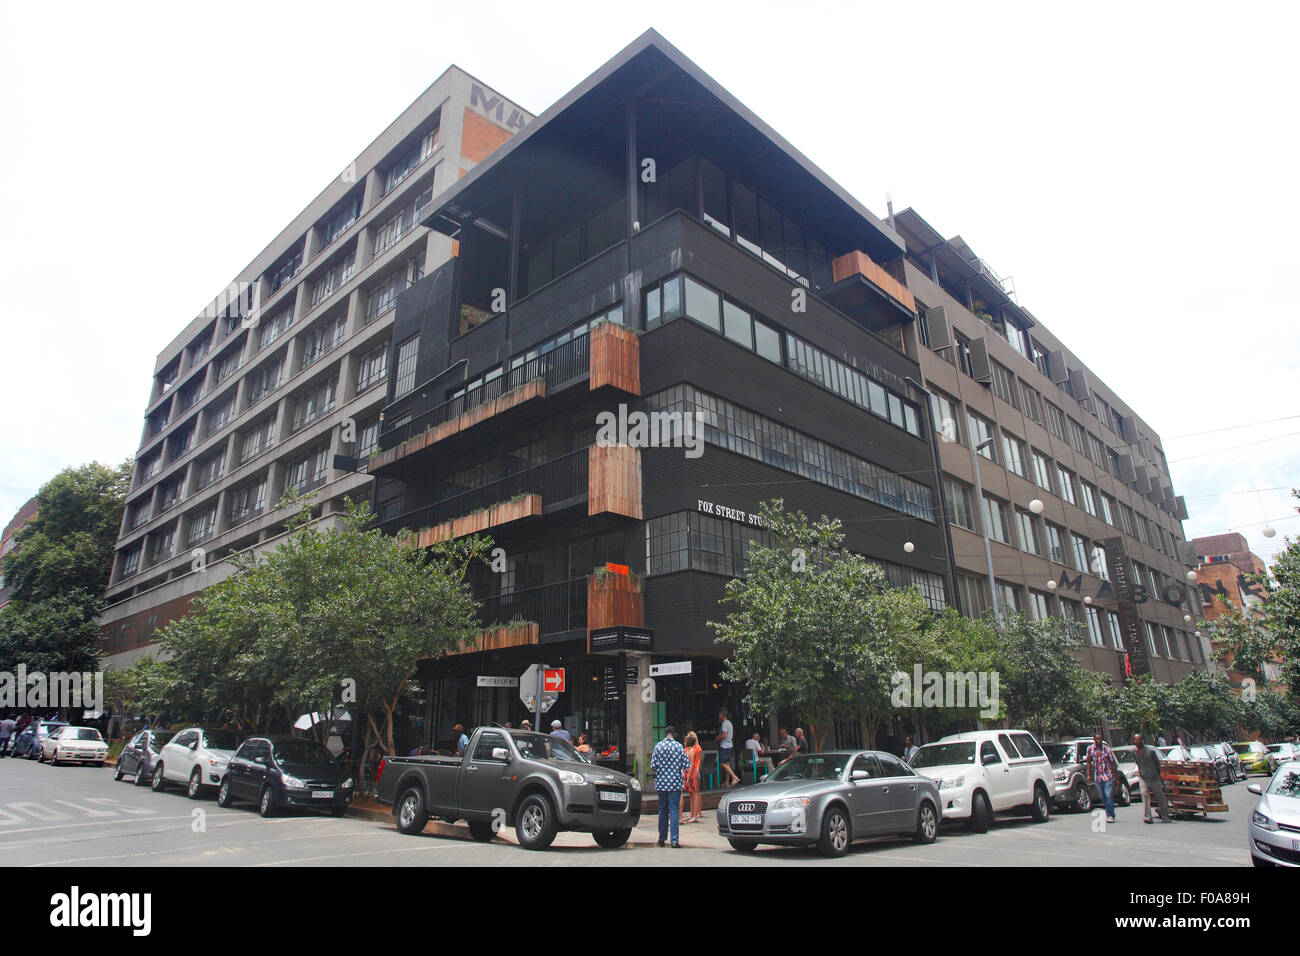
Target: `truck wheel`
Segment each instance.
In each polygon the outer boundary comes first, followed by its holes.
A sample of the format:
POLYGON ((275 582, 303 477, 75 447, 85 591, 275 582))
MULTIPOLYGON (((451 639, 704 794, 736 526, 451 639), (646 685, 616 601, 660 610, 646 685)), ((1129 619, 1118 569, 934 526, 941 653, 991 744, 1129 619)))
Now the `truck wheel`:
POLYGON ((818 851, 825 857, 840 857, 846 853, 851 842, 850 824, 846 813, 841 806, 832 806, 825 813, 822 820, 821 835, 817 844, 818 851))
POLYGON ((968 828, 976 833, 987 833, 993 816, 987 796, 980 792, 972 797, 972 811, 967 824, 968 828))
POLYGON ((741 853, 753 853, 757 848, 757 843, 752 841, 729 838, 729 842, 733 849, 741 853))
MULTIPOLYGON (((1047 822, 1050 815, 1050 808, 1046 792, 1042 785, 1038 783, 1035 787, 1034 801, 1031 807, 1031 819, 1037 823, 1047 822)), ((1091 796, 1089 790, 1088 795, 1089 806, 1091 806, 1091 796)))
POLYGON ((931 844, 936 841, 938 829, 938 817, 934 807, 930 802, 926 801, 921 804, 918 816, 918 825, 912 836, 915 843, 922 844, 931 844))
POLYGON ((532 794, 524 799, 517 812, 515 829, 520 845, 528 850, 542 850, 550 846, 557 834, 557 824, 554 813, 548 800, 539 794, 532 794))
POLYGON ((400 832, 409 835, 417 835, 423 831, 428 821, 423 794, 419 786, 411 786, 404 792, 395 805, 395 814, 397 827, 400 832))
POLYGON ((474 840, 478 842, 490 842, 496 834, 490 821, 469 821, 469 830, 474 840))
POLYGON ((601 848, 617 848, 622 846, 629 840, 631 833, 631 828, 609 831, 598 831, 593 833, 594 840, 601 848))

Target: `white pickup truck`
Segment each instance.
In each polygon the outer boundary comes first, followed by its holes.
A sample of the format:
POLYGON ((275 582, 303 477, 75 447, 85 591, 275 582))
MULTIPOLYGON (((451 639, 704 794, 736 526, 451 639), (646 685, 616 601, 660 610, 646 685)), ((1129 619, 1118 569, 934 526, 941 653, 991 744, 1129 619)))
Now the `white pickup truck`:
POLYGON ((995 813, 1028 813, 1036 823, 1049 819, 1053 779, 1053 771, 1048 757, 1031 733, 1023 730, 987 730, 948 736, 919 748, 909 762, 916 772, 934 780, 939 787, 943 820, 964 819, 975 832, 986 832, 995 813))

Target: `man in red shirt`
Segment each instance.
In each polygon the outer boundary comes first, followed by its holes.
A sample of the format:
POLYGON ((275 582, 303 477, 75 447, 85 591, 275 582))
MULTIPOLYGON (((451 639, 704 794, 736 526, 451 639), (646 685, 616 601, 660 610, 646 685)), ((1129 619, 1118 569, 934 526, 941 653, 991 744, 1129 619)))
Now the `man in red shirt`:
POLYGON ((1092 745, 1088 747, 1085 760, 1089 785, 1096 783, 1098 791, 1104 799, 1107 822, 1115 822, 1115 816, 1113 796, 1113 784, 1117 766, 1115 756, 1100 733, 1095 733, 1092 745))

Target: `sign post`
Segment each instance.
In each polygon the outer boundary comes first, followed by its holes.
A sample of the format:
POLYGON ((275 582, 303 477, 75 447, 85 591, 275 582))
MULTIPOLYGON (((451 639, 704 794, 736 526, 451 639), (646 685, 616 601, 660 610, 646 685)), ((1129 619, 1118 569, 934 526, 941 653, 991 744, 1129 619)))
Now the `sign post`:
POLYGON ((551 709, 558 699, 558 695, 564 690, 564 669, 551 668, 543 664, 535 664, 530 666, 518 680, 519 696, 522 703, 533 712, 536 730, 541 730, 541 715, 551 709))

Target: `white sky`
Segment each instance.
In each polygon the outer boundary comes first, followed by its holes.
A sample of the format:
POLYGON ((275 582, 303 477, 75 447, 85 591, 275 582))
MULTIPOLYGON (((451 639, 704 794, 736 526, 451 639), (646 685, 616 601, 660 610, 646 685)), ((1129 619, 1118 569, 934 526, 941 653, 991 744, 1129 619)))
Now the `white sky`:
POLYGON ((1177 490, 1189 501, 1188 537, 1239 529, 1266 559, 1300 528, 1287 488, 1300 483, 1299 335, 1295 291, 1300 193, 1296 176, 1297 5, 1109 4, 878 3, 614 4, 392 3, 40 4, 9 2, 0 27, 0 174, 7 186, 0 229, 0 274, 8 304, 0 324, 0 525, 58 469, 92 460, 117 463, 137 450, 155 356, 355 155, 452 62, 533 112, 539 113, 651 25, 880 216, 890 191, 897 210, 912 205, 945 235, 960 234, 1003 276, 1012 276, 1020 300, 1163 435, 1177 490), (1258 533, 1267 519, 1280 531, 1270 542, 1258 533))

